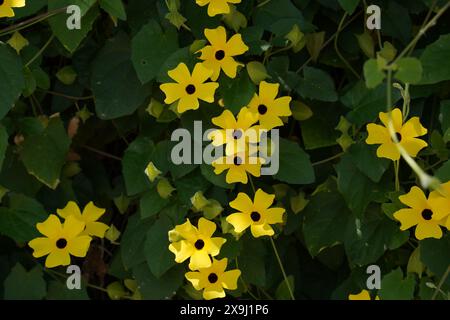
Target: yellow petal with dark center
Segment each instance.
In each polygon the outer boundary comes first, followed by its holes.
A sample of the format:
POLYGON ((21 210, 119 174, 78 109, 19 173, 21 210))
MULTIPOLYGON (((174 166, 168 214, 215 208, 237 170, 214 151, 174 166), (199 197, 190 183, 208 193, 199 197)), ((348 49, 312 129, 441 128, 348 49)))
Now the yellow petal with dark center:
POLYGON ((275 198, 275 195, 266 193, 262 189, 258 189, 255 194, 254 201, 254 207, 255 207, 257 211, 263 211, 268 208, 272 205, 275 198))
POLYGON ((184 84, 190 81, 191 77, 190 71, 189 70, 186 64, 182 63, 179 63, 177 67, 169 71, 168 72, 169 77, 181 84, 184 84))
POLYGON ((252 221, 249 213, 233 213, 226 218, 226 221, 231 224, 234 228, 235 232, 240 233, 242 232, 249 227, 252 223, 252 221))
POLYGON ((413 186, 407 194, 400 196, 399 195, 399 200, 404 204, 419 211, 421 211, 427 208, 428 207, 427 200, 427 199, 424 193, 421 189, 416 186, 413 186))
POLYGON ((415 138, 427 134, 427 129, 422 126, 418 117, 413 117, 404 124, 401 130, 401 133, 402 137, 413 138, 415 138))
POLYGON ((40 237, 32 240, 27 244, 34 250, 33 252, 33 256, 37 258, 44 256, 56 249, 55 246, 55 241, 48 238, 40 237))
POLYGON ((56 238, 60 235, 62 231, 62 227, 61 223, 59 219, 56 215, 50 215, 45 221, 41 223, 37 223, 37 225, 36 226, 39 232, 49 238, 56 238))
POLYGON ((427 238, 434 238, 439 239, 442 237, 443 233, 441 228, 437 222, 431 220, 429 221, 423 222, 418 224, 416 228, 415 233, 417 239, 420 240, 427 238))
POLYGON ((73 215, 78 218, 81 219, 82 214, 78 206, 75 202, 71 201, 69 201, 64 209, 57 209, 57 212, 59 216, 65 219, 70 216, 73 215))
POLYGON ((234 34, 229 40, 226 45, 225 50, 227 54, 227 55, 232 56, 242 55, 243 54, 249 50, 249 47, 243 42, 241 34, 234 34))
POLYGON ((392 116, 392 120, 395 132, 400 132, 402 128, 403 120, 402 111, 398 108, 396 108, 392 110, 390 114, 386 112, 387 113, 381 112, 379 114, 379 118, 386 128, 389 128, 388 124, 389 124, 390 119, 392 116))
POLYGON ((393 214, 393 217, 398 220, 401 224, 401 225, 400 229, 404 231, 416 225, 421 221, 420 216, 420 212, 419 212, 415 209, 401 209, 399 210, 393 214))
POLYGON ((387 128, 383 126, 376 124, 371 123, 367 125, 368 138, 367 136, 366 143, 369 144, 376 144, 391 143, 392 141, 391 137, 387 128))
POLYGON ((78 257, 85 257, 89 248, 92 238, 89 236, 80 236, 73 239, 68 240, 67 245, 67 249, 70 254, 75 256, 78 257))
POLYGON ((241 274, 241 271, 237 269, 233 270, 227 271, 221 275, 222 285, 225 289, 234 290, 238 289, 237 288, 237 283, 238 279, 241 274))
POLYGON ((388 142, 383 144, 377 149, 377 156, 381 158, 386 158, 395 161, 400 159, 400 153, 396 145, 392 142, 388 142))
POLYGON ((67 250, 53 250, 47 257, 45 262, 45 266, 48 268, 53 268, 59 266, 66 266, 70 264, 70 256, 67 250))
POLYGON ((270 236, 274 235, 274 231, 270 225, 266 224, 254 224, 250 227, 252 235, 256 238, 263 236, 270 236))

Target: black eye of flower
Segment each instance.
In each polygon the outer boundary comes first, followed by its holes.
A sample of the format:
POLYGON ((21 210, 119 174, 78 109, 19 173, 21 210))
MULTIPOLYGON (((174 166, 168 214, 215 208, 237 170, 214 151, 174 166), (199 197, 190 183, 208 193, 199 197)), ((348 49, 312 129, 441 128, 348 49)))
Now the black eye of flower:
POLYGON ((261 217, 260 213, 256 212, 252 212, 250 216, 251 218, 254 222, 258 222, 261 218, 261 217))
POLYGON ((210 275, 209 273, 208 280, 211 284, 217 283, 216 282, 218 281, 218 277, 217 274, 213 273, 211 273, 210 275))
POLYGON ((242 160, 239 156, 235 156, 237 157, 234 157, 233 161, 234 165, 238 166, 242 164, 242 160))
POLYGON ((63 238, 59 239, 58 239, 56 243, 57 248, 62 249, 64 249, 67 245, 67 240, 63 238))
POLYGON ((196 90, 195 86, 191 84, 190 84, 185 88, 187 89, 185 89, 188 94, 194 94, 196 90))
POLYGON ((399 142, 402 140, 402 135, 401 134, 397 132, 396 134, 395 132, 396 137, 399 142))
POLYGON ((242 131, 238 129, 236 130, 234 130, 232 135, 235 140, 237 140, 241 138, 242 136, 242 131))
POLYGON ((220 60, 224 59, 225 56, 225 52, 222 50, 218 50, 217 52, 216 50, 215 57, 216 59, 220 61, 220 60))
POLYGON ((199 250, 203 249, 204 245, 205 245, 203 240, 200 239, 196 241, 194 245, 197 250, 199 250))
POLYGON ((433 213, 430 209, 426 209, 422 211, 422 217, 426 220, 431 220, 432 218, 433 213))
POLYGON ((263 115, 266 114, 267 110, 267 106, 266 106, 262 104, 258 106, 258 110, 259 114, 263 115))

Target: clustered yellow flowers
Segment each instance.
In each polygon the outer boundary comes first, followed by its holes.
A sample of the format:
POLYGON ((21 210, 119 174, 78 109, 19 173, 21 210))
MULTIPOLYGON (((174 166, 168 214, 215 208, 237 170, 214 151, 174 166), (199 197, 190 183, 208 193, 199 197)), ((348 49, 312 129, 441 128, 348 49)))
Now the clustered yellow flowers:
POLYGON ((27 4, 25 0, 2 0, 4 1, 0 1, 0 18, 7 17, 12 17, 16 16, 12 8, 18 8, 23 7, 27 4))
MULTIPOLYGON (((440 186, 439 190, 432 191, 427 198, 425 194, 419 187, 413 186, 408 193, 399 197, 399 200, 408 207, 401 209, 394 213, 393 217, 401 223, 400 230, 406 230, 415 226, 415 235, 418 240, 429 238, 433 238, 440 239, 443 235, 442 227, 450 229, 450 181, 440 186)), ((401 156, 400 147, 411 157, 416 157, 421 150, 428 146, 427 142, 419 138, 427 133, 427 129, 422 126, 418 117, 413 117, 405 122, 402 112, 399 108, 395 108, 389 113, 380 112, 379 117, 383 125, 371 123, 367 125, 368 136, 366 140, 367 144, 379 144, 377 151, 377 156, 381 158, 386 158, 398 162, 401 156), (393 139, 390 129, 390 122, 396 138, 397 139, 393 139)))
POLYGON ((29 242, 29 246, 33 249, 33 256, 37 258, 47 256, 45 263, 46 268, 53 268, 59 266, 66 266, 70 264, 71 260, 71 255, 77 257, 85 257, 90 245, 93 236, 103 238, 108 228, 106 224, 96 221, 105 213, 105 209, 98 208, 92 202, 88 203, 82 213, 75 202, 69 202, 65 208, 57 210, 58 215, 65 220, 63 224, 57 215, 51 214, 44 222, 36 224, 37 230, 45 237, 39 237, 34 239, 29 242))
MULTIPOLYGON (((242 106, 236 116, 219 100, 218 104, 225 109, 220 115, 212 119, 212 123, 218 127, 209 133, 208 137, 214 147, 224 147, 225 154, 211 162, 216 175, 226 171, 225 179, 228 184, 237 183, 247 184, 252 177, 260 177, 265 158, 258 154, 262 135, 272 129, 284 125, 285 118, 292 114, 290 108, 291 96, 279 96, 280 84, 261 81, 258 90, 246 106, 242 106)), ((192 73, 183 61, 167 73, 175 82, 161 84, 160 88, 165 94, 165 104, 175 104, 178 113, 199 109, 201 100, 213 104, 219 85, 218 81, 222 72, 227 77, 234 79, 243 65, 237 59, 249 50, 239 33, 228 37, 225 27, 221 26, 214 29, 205 29, 204 34, 208 44, 197 51, 201 62, 195 63, 192 73)), ((217 259, 226 238, 212 236, 216 231, 216 223, 201 216, 196 227, 188 220, 169 231, 169 250, 174 254, 176 263, 183 263, 189 260, 188 266, 191 271, 184 275, 196 290, 203 292, 203 299, 225 298, 225 290, 237 290, 237 281, 242 272, 237 269, 227 270, 228 258, 217 259)), ((233 227, 235 236, 240 236, 248 227, 255 238, 275 235, 273 225, 282 223, 285 209, 273 207, 275 196, 258 189, 252 199, 246 194, 242 192, 228 205, 237 211, 226 217, 226 222, 233 227)), ((199 6, 208 6, 208 15, 226 14, 230 12, 230 3, 238 3, 242 0, 195 0, 199 6)), ((145 173, 154 179, 160 172, 150 164, 145 173)), ((200 201, 199 192, 192 203, 200 201)))

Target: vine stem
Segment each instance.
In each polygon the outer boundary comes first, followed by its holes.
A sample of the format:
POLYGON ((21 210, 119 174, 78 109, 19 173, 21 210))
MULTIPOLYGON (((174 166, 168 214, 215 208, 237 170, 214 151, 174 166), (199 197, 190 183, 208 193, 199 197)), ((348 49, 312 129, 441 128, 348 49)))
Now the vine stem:
POLYGON ((395 177, 395 191, 400 191, 400 185, 399 174, 400 160, 396 160, 395 162, 394 160, 395 177))
POLYGON ((25 67, 29 67, 46 49, 51 43, 55 37, 55 36, 53 33, 52 35, 40 50, 25 64, 25 67))
MULTIPOLYGON (((273 249, 278 263, 280 267, 283 277, 287 287, 292 300, 295 300, 295 298, 286 273, 278 251, 272 237, 269 237, 273 249)), ((256 192, 255 187, 253 183, 252 177, 249 174, 248 178, 249 177, 250 182, 254 195, 256 192)))
POLYGON ((342 31, 344 22, 347 16, 347 13, 345 12, 339 24, 338 29, 335 35, 334 40, 334 47, 337 54, 341 60, 350 71, 354 74, 357 79, 360 79, 360 76, 354 69, 341 53, 338 47, 338 38, 341 31, 342 31))
POLYGON ((444 283, 448 277, 450 273, 450 265, 449 265, 446 271, 443 275, 439 282, 437 287, 434 293, 433 292, 432 300, 435 300, 437 298, 437 294, 441 291, 441 288, 444 283))
POLYGON ((57 9, 49 12, 47 12, 32 18, 6 28, 2 30, 0 30, 0 37, 6 35, 16 32, 38 23, 58 14, 65 12, 66 12, 67 8, 68 7, 64 7, 64 8, 57 9))
MULTIPOLYGON (((243 285, 245 290, 254 300, 258 300, 258 298, 252 293, 244 280, 242 276, 241 275, 240 279, 243 285)), ((235 260, 236 268, 239 269, 238 259, 237 256, 235 260)))

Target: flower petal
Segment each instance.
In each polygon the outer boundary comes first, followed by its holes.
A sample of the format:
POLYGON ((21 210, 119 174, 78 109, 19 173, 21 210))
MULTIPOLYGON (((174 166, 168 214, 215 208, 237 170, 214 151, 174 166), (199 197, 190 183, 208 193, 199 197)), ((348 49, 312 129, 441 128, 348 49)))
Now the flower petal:
POLYGON ((262 189, 258 189, 255 194, 254 203, 255 208, 259 211, 263 211, 268 208, 272 205, 275 198, 275 195, 266 193, 262 189))
POLYGON ((81 219, 82 214, 78 206, 75 202, 71 201, 69 201, 64 209, 57 209, 57 211, 58 215, 64 219, 65 219, 69 216, 73 215, 77 217, 79 219, 81 219))
POLYGON ((241 66, 241 64, 237 62, 231 57, 225 57, 221 62, 220 67, 221 65, 221 68, 228 77, 233 79, 236 78, 237 73, 237 69, 240 64, 241 66))
POLYGON ((191 74, 186 64, 184 63, 179 63, 177 67, 169 71, 168 72, 169 77, 181 84, 183 84, 187 82, 191 79, 191 74))
POLYGON ((206 268, 210 267, 212 263, 210 258, 208 254, 205 250, 200 250, 202 251, 195 251, 190 258, 189 268, 192 270, 197 270, 202 268, 206 268))
POLYGON ((400 159, 400 153, 396 145, 392 142, 388 142, 381 145, 377 150, 377 156, 380 158, 387 158, 392 160, 395 161, 400 159))
POLYGON ((414 117, 410 119, 404 124, 404 125, 401 130, 401 133, 402 137, 413 138, 425 135, 427 133, 427 129, 422 126, 418 117, 414 117))
POLYGON ((214 29, 207 29, 207 27, 204 31, 204 34, 207 39, 212 46, 215 47, 219 47, 224 48, 226 44, 227 39, 226 32, 225 28, 222 26, 220 26, 214 29))
POLYGON ((245 44, 242 38, 241 34, 235 34, 227 41, 225 52, 226 50, 227 55, 232 56, 241 55, 248 51, 249 47, 245 44))
POLYGON ((177 263, 181 263, 188 259, 190 257, 191 257, 194 252, 194 250, 193 246, 189 242, 185 240, 182 240, 178 242, 175 242, 169 245, 169 250, 173 253, 175 254, 175 260, 177 263))
POLYGON ((193 286, 196 290, 202 290, 204 287, 205 289, 205 280, 203 275, 199 272, 187 272, 185 275, 185 277, 193 286))
POLYGON ((164 83, 166 84, 161 84, 160 87, 161 91, 163 91, 166 97, 164 101, 167 104, 171 104, 176 101, 185 96, 187 96, 184 86, 177 83, 164 83))
POLYGON ((381 144, 388 143, 392 142, 392 141, 387 128, 383 126, 376 124, 371 123, 367 125, 368 138, 367 136, 366 143, 369 144, 381 144))
POLYGON ((200 234, 208 238, 209 238, 212 236, 216 229, 216 224, 213 222, 202 217, 199 219, 198 226, 198 230, 200 234))
POLYGON ((206 287, 203 293, 203 296, 205 300, 210 300, 218 298, 224 298, 226 295, 223 289, 220 285, 216 284, 216 285, 206 287))
POLYGON ((88 222, 86 225, 85 233, 89 235, 94 236, 101 238, 103 238, 104 237, 106 232, 109 228, 109 226, 103 223, 99 222, 88 222))
POLYGON ((240 233, 242 232, 249 227, 252 223, 249 213, 233 213, 226 218, 226 221, 231 224, 234 228, 235 232, 240 233))
MULTIPOLYGON (((401 132, 403 121, 402 111, 398 108, 396 108, 391 111, 392 120, 394 128, 396 132, 401 132)), ((386 128, 389 128, 388 123, 389 125, 390 118, 389 113, 380 112, 379 114, 379 118, 386 128)))
POLYGON ((189 110, 195 110, 199 108, 199 102, 197 98, 193 95, 186 95, 179 100, 177 107, 177 111, 180 113, 182 113, 189 110))
POLYGON ((96 207, 92 201, 88 203, 84 209, 82 214, 84 222, 91 222, 96 221, 104 214, 106 210, 102 208, 96 207))
POLYGON ((210 78, 213 72, 212 70, 207 68, 201 63, 197 63, 194 68, 194 69, 192 73, 192 81, 196 83, 198 85, 203 83, 208 79, 210 78))
POLYGON ((55 241, 45 237, 40 237, 32 240, 27 244, 34 250, 33 252, 33 256, 37 258, 47 255, 55 249, 55 241))
POLYGON ((274 235, 274 231, 270 225, 266 224, 254 224, 249 228, 251 228, 251 232, 254 237, 257 238, 263 236, 270 236, 274 235))
POLYGON ((58 217, 57 216, 52 214, 45 221, 41 223, 37 223, 36 226, 39 232, 45 236, 49 238, 54 238, 58 237, 62 230, 62 226, 60 221, 58 217))
POLYGON ((209 103, 215 102, 214 101, 215 92, 219 86, 219 84, 215 82, 207 82, 209 83, 200 84, 198 87, 197 92, 196 94, 198 98, 209 103))
POLYGON ((71 260, 69 254, 67 250, 53 250, 47 257, 45 262, 45 266, 48 268, 53 268, 59 266, 65 266, 69 265, 71 260))
POLYGON ((421 212, 422 211, 426 208, 428 207, 427 200, 427 199, 424 193, 421 189, 416 186, 413 186, 407 194, 400 196, 399 195, 399 200, 404 204, 421 212))
POLYGON ((89 236, 80 236, 73 239, 70 239, 67 244, 67 249, 69 253, 77 257, 85 257, 89 248, 92 238, 89 236))
POLYGON ((265 81, 261 81, 260 85, 259 86, 259 96, 262 101, 266 104, 267 104, 275 100, 279 90, 279 84, 277 83, 269 83, 265 81))
POLYGON ((428 146, 427 142, 423 140, 415 138, 411 138, 407 139, 401 139, 403 140, 399 143, 411 157, 416 157, 419 152, 424 148, 428 146))
POLYGON ((265 219, 267 223, 271 224, 282 223, 283 221, 283 217, 285 210, 284 208, 270 208, 266 210, 265 211, 265 219))
POLYGON ((85 223, 74 216, 69 216, 65 221, 63 227, 62 233, 64 237, 68 240, 77 237, 85 228, 85 223))
POLYGON ((233 270, 231 270, 226 272, 222 274, 221 278, 222 282, 222 286, 226 289, 232 290, 236 290, 237 288, 237 283, 238 279, 241 274, 241 271, 237 269, 233 270))
POLYGON ((225 238, 217 237, 213 237, 215 238, 211 238, 208 244, 208 253, 213 257, 218 255, 222 246, 226 241, 226 239, 225 238))
POLYGON ((425 221, 427 222, 419 223, 416 228, 415 233, 417 239, 420 240, 427 238, 434 238, 439 239, 442 237, 443 233, 441 228, 437 222, 431 221, 425 221))
POLYGON ((400 229, 404 231, 418 224, 420 220, 420 214, 417 210, 413 209, 401 209, 399 210, 393 214, 393 217, 401 223, 401 225, 400 229))

